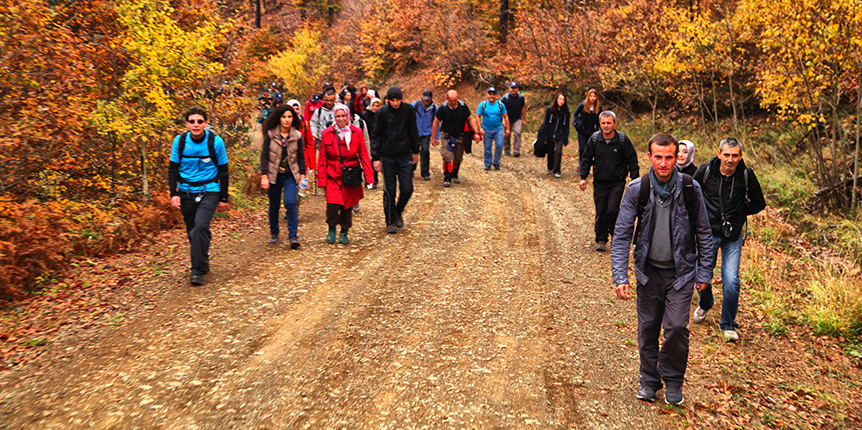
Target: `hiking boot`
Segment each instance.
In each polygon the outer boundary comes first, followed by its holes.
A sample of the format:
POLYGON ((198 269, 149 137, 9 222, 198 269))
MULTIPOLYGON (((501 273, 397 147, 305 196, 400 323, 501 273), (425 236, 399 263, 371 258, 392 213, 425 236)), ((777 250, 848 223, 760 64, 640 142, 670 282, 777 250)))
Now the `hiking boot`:
POLYGON ((491 168, 491 166, 485 166, 484 170, 487 171, 489 171, 491 168))
POLYGON ((203 275, 199 272, 195 270, 191 270, 190 280, 190 284, 194 286, 199 286, 203 284, 203 275))
POLYGON ((326 239, 327 242, 331 244, 335 243, 336 237, 336 227, 334 226, 330 226, 328 232, 326 239))
POLYGON ((451 181, 447 179, 448 180, 444 180, 443 185, 445 187, 450 187, 451 185, 451 181))
POLYGON ((739 340, 738 333, 734 330, 723 330, 722 334, 726 342, 735 342, 739 340))
POLYGON ((453 182, 457 184, 461 183, 460 182, 460 179, 457 177, 453 177, 452 179, 452 183, 453 182))
POLYGON ((342 229, 340 233, 340 243, 345 245, 349 243, 348 234, 347 229, 342 229))
POLYGON ((554 177, 557 178, 561 178, 561 173, 554 173, 554 177))
POLYGON ((707 311, 702 309, 699 305, 694 312, 692 319, 693 324, 694 323, 701 323, 705 320, 707 313, 707 311))
POLYGON ((546 175, 551 175, 553 174, 552 169, 551 171, 550 169, 546 171, 546 175))
POLYGON ((493 166, 495 170, 500 170, 500 165, 498 164, 494 164, 493 166))
POLYGON ((296 249, 300 247, 301 245, 297 237, 290 237, 289 240, 291 249, 296 249))
POLYGON ((641 386, 637 393, 636 397, 638 399, 650 402, 656 402, 656 390, 645 386, 641 386))
POLYGON ((520 153, 519 152, 515 152, 513 155, 514 158, 518 158, 520 155, 520 153))
POLYGON ((605 252, 607 249, 607 242, 605 241, 601 241, 596 243, 595 250, 601 252, 605 252))
POLYGON ((430 175, 424 175, 426 176, 422 176, 422 179, 426 181, 430 180, 430 175))
POLYGON ((508 156, 511 155, 510 151, 506 151, 505 150, 504 155, 508 156))
POLYGON ((358 202, 352 209, 354 213, 358 213, 360 210, 360 205, 358 202))
POLYGON ((404 227, 404 222, 402 214, 399 214, 396 216, 395 225, 398 229, 399 227, 399 229, 404 227))
POLYGON ((279 242, 279 235, 277 234, 271 234, 271 238, 269 239, 268 244, 278 244, 279 242))
POLYGON ((386 233, 394 234, 397 233, 398 229, 396 225, 394 224, 388 224, 385 229, 386 233))
POLYGON ((665 395, 665 400, 667 404, 674 405, 680 405, 683 403, 684 399, 681 387, 667 387, 665 395))

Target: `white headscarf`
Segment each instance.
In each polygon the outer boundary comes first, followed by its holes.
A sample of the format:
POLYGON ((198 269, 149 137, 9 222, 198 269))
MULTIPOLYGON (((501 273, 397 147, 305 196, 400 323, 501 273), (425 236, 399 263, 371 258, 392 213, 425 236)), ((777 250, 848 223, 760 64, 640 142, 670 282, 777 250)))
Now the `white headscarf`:
POLYGON ((347 126, 343 127, 339 127, 337 123, 333 126, 338 135, 340 139, 345 141, 348 149, 350 149, 351 137, 350 123, 351 123, 350 113, 350 109, 345 104, 337 103, 333 108, 333 115, 337 114, 338 110, 344 110, 348 117, 348 121, 347 126))
POLYGON ((681 144, 685 144, 687 148, 688 152, 686 160, 683 164, 677 164, 680 169, 687 167, 694 161, 695 151, 695 147, 694 143, 688 140, 682 140, 678 142, 681 144))

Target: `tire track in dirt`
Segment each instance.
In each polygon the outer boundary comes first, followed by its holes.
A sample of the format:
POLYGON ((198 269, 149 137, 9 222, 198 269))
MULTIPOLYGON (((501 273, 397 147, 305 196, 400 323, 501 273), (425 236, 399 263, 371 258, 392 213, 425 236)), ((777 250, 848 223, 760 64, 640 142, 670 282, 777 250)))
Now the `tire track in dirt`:
POLYGON ((142 317, 114 331, 117 336, 89 346, 90 353, 59 364, 51 373, 5 393, 0 408, 4 428, 132 427, 209 428, 626 428, 656 424, 645 407, 632 399, 636 380, 636 348, 623 343, 633 332, 614 323, 633 319, 633 305, 612 305, 606 256, 591 252, 592 204, 589 193, 580 193, 571 179, 555 180, 540 175, 542 161, 526 157, 504 160, 504 170, 483 172, 480 157, 466 158, 462 183, 444 190, 437 172, 431 182, 416 180, 416 191, 405 214, 406 227, 395 236, 382 233, 381 190, 367 192, 347 247, 324 244, 323 197, 305 201, 299 213, 303 248, 298 252, 264 246, 266 229, 248 233, 254 242, 233 249, 216 249, 219 265, 237 261, 242 267, 215 275, 210 285, 200 289, 181 288, 183 300, 161 304, 159 316, 142 317))

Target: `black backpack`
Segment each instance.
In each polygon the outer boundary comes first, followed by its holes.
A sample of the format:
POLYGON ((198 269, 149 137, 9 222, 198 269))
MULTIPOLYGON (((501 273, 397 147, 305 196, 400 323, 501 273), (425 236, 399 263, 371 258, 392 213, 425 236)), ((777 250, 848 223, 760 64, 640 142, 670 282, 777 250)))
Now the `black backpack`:
MULTIPOLYGON (((691 232, 696 232, 696 225, 699 214, 699 206, 697 203, 695 190, 692 177, 687 174, 681 173, 683 188, 682 190, 683 198, 689 217, 691 232)), ((641 217, 645 208, 649 201, 650 190, 650 185, 651 181, 649 175, 645 175, 641 181, 641 186, 638 198, 637 217, 637 222, 632 242, 636 242, 641 229, 641 217)))
MULTIPOLYGON (((207 145, 209 156, 196 156, 184 155, 184 152, 188 131, 181 133, 178 150, 178 154, 180 158, 197 158, 201 159, 206 158, 210 158, 215 165, 217 159, 214 147, 215 132, 211 131, 208 131, 207 145)), ((218 181, 218 173, 211 179, 206 181, 194 182, 187 181, 180 175, 178 175, 178 181, 193 187, 197 187, 218 181)))

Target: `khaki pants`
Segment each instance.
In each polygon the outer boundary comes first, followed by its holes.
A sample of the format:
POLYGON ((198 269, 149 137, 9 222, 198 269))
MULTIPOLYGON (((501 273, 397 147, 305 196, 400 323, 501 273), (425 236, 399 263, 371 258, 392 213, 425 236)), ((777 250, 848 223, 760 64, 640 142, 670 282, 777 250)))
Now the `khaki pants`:
POLYGON ((522 132, 523 124, 523 120, 520 119, 511 124, 511 132, 509 136, 505 136, 504 147, 504 152, 507 154, 512 153, 516 155, 520 154, 522 132))

